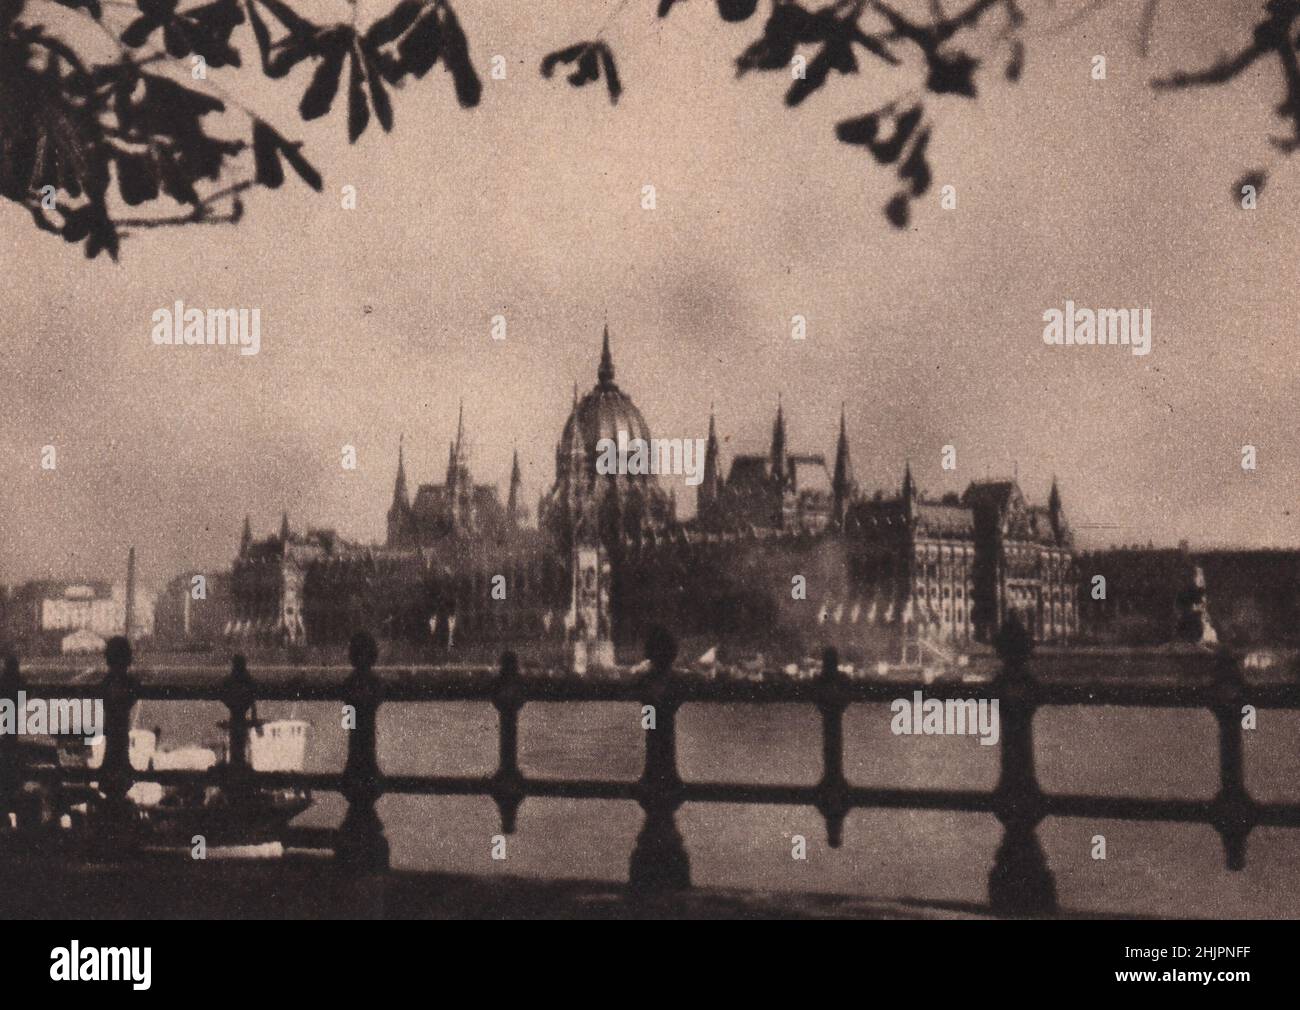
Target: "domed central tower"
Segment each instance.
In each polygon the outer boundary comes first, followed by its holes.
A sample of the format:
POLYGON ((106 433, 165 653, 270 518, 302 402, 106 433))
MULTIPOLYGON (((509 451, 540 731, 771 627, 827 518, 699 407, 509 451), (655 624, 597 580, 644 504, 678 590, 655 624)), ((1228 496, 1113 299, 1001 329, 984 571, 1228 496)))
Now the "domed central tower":
POLYGON ((651 432, 637 406, 616 384, 608 330, 606 326, 596 385, 579 400, 575 390, 574 403, 556 446, 556 481, 544 504, 545 524, 565 548, 572 544, 575 530, 600 538, 612 555, 617 555, 619 540, 639 537, 649 530, 661 528, 672 520, 672 503, 653 474, 601 474, 596 470, 602 439, 631 444, 638 438, 650 444, 651 432))

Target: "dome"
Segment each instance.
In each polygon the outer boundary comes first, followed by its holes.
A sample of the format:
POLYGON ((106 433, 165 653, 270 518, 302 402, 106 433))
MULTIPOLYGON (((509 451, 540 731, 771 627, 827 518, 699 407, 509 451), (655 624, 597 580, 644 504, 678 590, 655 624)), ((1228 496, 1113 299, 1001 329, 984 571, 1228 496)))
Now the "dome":
MULTIPOLYGON (((628 443, 639 438, 649 443, 652 434, 641 413, 631 400, 614 382, 614 370, 609 347, 609 334, 606 328, 597 385, 576 403, 563 428, 556 450, 556 481, 564 481, 569 471, 575 424, 579 425, 579 434, 589 467, 594 467, 600 441, 605 438, 618 442, 622 431, 628 443)), ((648 475, 623 475, 632 480, 648 480, 648 475)))
POLYGON ((648 442, 651 436, 649 429, 641 413, 628 396, 616 388, 597 387, 581 399, 566 421, 559 444, 566 459, 572 442, 575 419, 579 426, 581 442, 589 458, 598 454, 598 443, 603 439, 611 439, 617 443, 623 431, 629 443, 638 438, 648 442))
POLYGON ((556 447, 556 481, 542 509, 548 514, 545 523, 567 543, 581 515, 586 523, 599 525, 603 537, 636 536, 647 530, 662 528, 674 518, 673 501, 660 485, 657 476, 649 473, 598 474, 599 442, 609 438, 617 445, 622 432, 631 446, 633 439, 651 440, 650 429, 629 396, 616 386, 607 328, 595 387, 579 400, 575 390, 574 404, 556 447), (575 484, 573 462, 581 476, 575 484))

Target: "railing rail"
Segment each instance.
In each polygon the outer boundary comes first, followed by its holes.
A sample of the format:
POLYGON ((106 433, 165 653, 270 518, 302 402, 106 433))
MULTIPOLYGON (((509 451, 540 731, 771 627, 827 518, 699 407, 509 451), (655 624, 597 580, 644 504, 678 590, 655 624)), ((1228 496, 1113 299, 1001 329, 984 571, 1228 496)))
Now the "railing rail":
MULTIPOLYGON (((519 806, 527 797, 637 801, 645 818, 630 859, 629 886, 638 894, 690 887, 689 857, 674 818, 682 803, 810 805, 824 817, 830 846, 840 847, 847 813, 861 809, 906 809, 994 814, 1005 828, 989 879, 989 905, 1002 914, 1050 914, 1057 909, 1055 882, 1037 837, 1037 825, 1048 815, 1210 825, 1222 838, 1229 870, 1244 869, 1246 838, 1255 827, 1300 827, 1300 803, 1254 801, 1245 786, 1242 714, 1245 704, 1260 709, 1300 709, 1300 684, 1248 684, 1231 654, 1207 657, 1211 674, 1201 681, 1174 683, 1063 683, 1039 680, 1028 673, 1030 642, 1020 626, 1009 623, 997 642, 1003 668, 989 682, 918 682, 853 680, 842 674, 835 650, 825 650, 820 675, 813 680, 712 680, 675 671, 676 644, 668 632, 654 630, 647 641, 648 673, 634 679, 565 679, 523 676, 515 655, 507 652, 495 672, 441 674, 430 682, 388 681, 375 674, 376 644, 367 632, 354 635, 349 652, 353 672, 345 681, 258 683, 242 657, 233 658, 230 674, 218 685, 141 683, 130 674, 131 651, 125 639, 113 639, 106 650, 108 673, 98 684, 25 684, 16 658, 7 658, 0 680, 0 697, 39 696, 104 700, 106 750, 100 769, 65 769, 67 782, 96 782, 103 795, 104 843, 111 850, 131 844, 133 806, 127 794, 133 782, 222 786, 234 807, 254 788, 304 788, 342 793, 348 809, 339 829, 306 833, 331 840, 338 864, 359 873, 383 871, 389 864, 389 848, 375 804, 387 794, 488 796, 496 803, 505 834, 514 833, 519 806), (1033 716, 1043 706, 1098 706, 1209 710, 1218 724, 1219 791, 1208 800, 1044 793, 1036 779, 1033 716), (852 785, 845 776, 843 718, 850 704, 893 701, 900 692, 923 688, 926 698, 999 700, 1001 776, 992 791, 852 785), (808 704, 820 712, 823 764, 821 779, 812 785, 683 781, 677 770, 676 715, 681 705, 700 702, 808 704), (654 706, 654 729, 647 730, 643 773, 638 780, 526 776, 519 764, 519 713, 533 702, 626 702, 654 706), (378 711, 386 703, 485 701, 498 711, 498 767, 492 774, 479 776, 383 774, 378 761, 378 711), (355 718, 341 772, 255 772, 245 759, 252 707, 256 701, 335 702, 352 706, 355 718), (131 708, 142 701, 220 701, 228 708, 229 761, 208 771, 135 771, 129 761, 131 708)), ((25 778, 14 737, 0 735, 0 817, 15 809, 25 778)))

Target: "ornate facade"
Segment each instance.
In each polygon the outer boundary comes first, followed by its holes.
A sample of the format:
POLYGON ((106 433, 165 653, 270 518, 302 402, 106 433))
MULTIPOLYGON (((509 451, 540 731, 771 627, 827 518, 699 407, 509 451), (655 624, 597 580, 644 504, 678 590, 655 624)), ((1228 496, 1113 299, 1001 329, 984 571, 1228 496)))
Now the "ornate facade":
POLYGON ((695 518, 678 520, 675 497, 651 474, 597 472, 600 440, 651 439, 650 428, 629 395, 618 386, 606 330, 594 388, 574 401, 554 448, 554 481, 539 503, 536 528, 528 525, 516 453, 504 504, 494 485, 474 483, 461 410, 443 484, 421 484, 411 500, 401 442, 384 546, 347 544, 327 530, 293 534, 286 519, 278 536, 254 543, 247 529, 231 580, 237 609, 231 632, 289 642, 341 640, 359 625, 411 641, 555 637, 592 643, 591 656, 608 657, 611 639, 634 640, 653 622, 684 632, 769 635, 791 630, 809 639, 857 641, 893 650, 898 643, 986 641, 1013 610, 1037 639, 1060 641, 1079 630, 1073 543, 1055 482, 1045 508, 1029 504, 1014 481, 974 481, 962 494, 927 500, 906 468, 898 493, 863 495, 854 476, 843 409, 832 466, 822 454, 792 452, 787 445, 785 404, 778 403, 768 454, 735 456, 726 473, 711 413, 695 518), (806 592, 791 592, 800 579, 806 592))

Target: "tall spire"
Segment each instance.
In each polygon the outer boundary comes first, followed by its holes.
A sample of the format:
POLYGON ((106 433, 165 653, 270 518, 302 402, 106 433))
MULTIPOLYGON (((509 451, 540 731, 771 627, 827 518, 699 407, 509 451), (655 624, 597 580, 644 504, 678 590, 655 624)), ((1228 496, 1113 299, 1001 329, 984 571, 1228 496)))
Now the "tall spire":
POLYGON ((251 521, 249 516, 246 514, 240 541, 240 556, 246 555, 251 545, 252 541, 251 521))
POLYGON ((290 538, 290 528, 287 514, 287 510, 282 512, 282 522, 280 532, 280 539, 282 544, 287 543, 290 538))
POLYGON ((463 410, 464 404, 462 396, 459 401, 458 416, 458 423, 455 447, 457 456, 460 457, 463 451, 463 438, 464 434, 463 419, 463 410))
POLYGON ((705 450, 702 482, 697 493, 697 516, 706 521, 713 519, 721 490, 721 469, 713 403, 710 408, 708 433, 705 450))
POLYGON ((518 456, 517 447, 513 451, 513 456, 507 504, 507 521, 511 527, 516 528, 521 525, 523 515, 521 499, 522 479, 518 456))
POLYGON ((1053 474, 1048 503, 1049 520, 1054 536, 1058 543, 1065 543, 1070 537, 1069 530, 1063 512, 1063 508, 1056 475, 1053 474))
POLYGON ((399 456, 392 503, 387 516, 388 546, 399 546, 405 543, 410 515, 410 507, 404 465, 404 434, 399 434, 399 456))
POLYGON ((399 434, 399 450, 398 465, 395 483, 392 507, 390 511, 399 509, 404 510, 409 507, 409 501, 406 478, 404 467, 404 434, 399 434))
POLYGON ((769 462, 772 480, 782 487, 785 483, 787 462, 786 451, 786 432, 781 394, 778 394, 778 408, 773 428, 769 462))
POLYGON ((610 347, 608 324, 604 326, 602 353, 598 373, 598 383, 601 388, 613 388, 615 374, 610 347))
POLYGON ((854 481, 847 437, 845 407, 842 401, 839 434, 838 438, 832 487, 834 502, 834 517, 837 525, 843 525, 846 509, 854 493, 854 481))
POLYGON ((906 508, 910 511, 918 496, 916 485, 910 467, 910 459, 906 462, 902 493, 902 497, 906 508))

